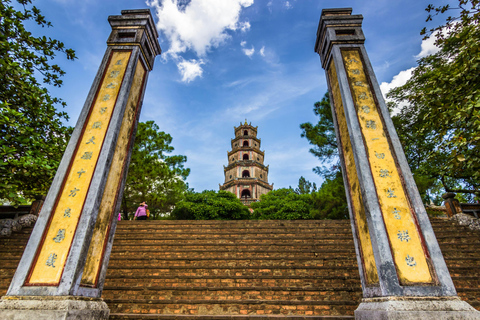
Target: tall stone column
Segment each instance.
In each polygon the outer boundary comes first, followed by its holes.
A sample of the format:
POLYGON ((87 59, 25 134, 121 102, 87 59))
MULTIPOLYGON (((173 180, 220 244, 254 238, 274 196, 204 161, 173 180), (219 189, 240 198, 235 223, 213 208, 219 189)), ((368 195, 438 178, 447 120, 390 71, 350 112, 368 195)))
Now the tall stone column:
POLYGON ((326 9, 322 11, 317 33, 315 50, 320 56, 322 66, 326 72, 342 166, 356 251, 364 298, 355 313, 356 319, 479 319, 480 315, 474 308, 459 299, 448 271, 395 130, 364 46, 365 38, 361 28, 363 17, 359 15, 351 15, 351 8, 343 9, 326 9))
POLYGON ((148 76, 153 67, 155 57, 161 53, 156 29, 149 9, 143 10, 124 10, 120 16, 109 16, 112 31, 107 41, 107 48, 103 59, 44 204, 6 296, 0 301, 0 319, 108 319, 109 311, 101 296, 124 186, 133 143, 148 76))

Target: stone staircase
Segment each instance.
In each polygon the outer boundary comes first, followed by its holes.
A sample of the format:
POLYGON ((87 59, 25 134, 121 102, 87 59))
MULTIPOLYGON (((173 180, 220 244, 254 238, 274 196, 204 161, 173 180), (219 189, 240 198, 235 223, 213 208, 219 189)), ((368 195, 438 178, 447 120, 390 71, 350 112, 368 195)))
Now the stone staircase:
MULTIPOLYGON (((322 220, 318 221, 121 221, 118 225, 103 294, 104 298, 111 310, 111 319, 183 319, 187 320, 226 319, 353 319, 353 312, 361 300, 361 289, 349 221, 322 220)), ((452 277, 460 297, 480 311, 480 233, 471 231, 444 219, 432 219, 432 223, 452 277)), ((0 296, 5 294, 31 230, 26 229, 11 238, 0 240, 0 296)))

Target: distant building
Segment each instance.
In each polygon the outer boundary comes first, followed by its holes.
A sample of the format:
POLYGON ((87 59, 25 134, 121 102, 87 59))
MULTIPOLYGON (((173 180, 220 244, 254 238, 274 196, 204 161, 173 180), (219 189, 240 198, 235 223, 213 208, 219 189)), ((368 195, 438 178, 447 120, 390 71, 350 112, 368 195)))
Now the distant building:
POLYGON ((261 140, 257 138, 257 127, 254 127, 245 120, 244 124, 240 123, 240 127, 234 127, 235 138, 231 140, 231 144, 232 150, 228 152, 228 166, 224 167, 225 182, 220 186, 220 190, 225 190, 233 193, 246 205, 250 205, 252 202, 259 201, 261 195, 267 193, 273 189, 273 185, 268 184, 268 166, 264 166, 264 160, 265 152, 260 150, 260 146, 261 140))

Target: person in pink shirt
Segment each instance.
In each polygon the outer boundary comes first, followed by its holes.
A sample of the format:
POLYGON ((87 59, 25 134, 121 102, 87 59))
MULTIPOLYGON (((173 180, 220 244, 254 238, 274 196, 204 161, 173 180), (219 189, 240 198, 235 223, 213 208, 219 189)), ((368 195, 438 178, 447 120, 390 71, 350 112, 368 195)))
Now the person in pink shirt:
POLYGON ((147 218, 147 214, 146 209, 147 211, 148 206, 145 201, 139 204, 141 205, 138 207, 134 216, 134 220, 146 220, 147 218))

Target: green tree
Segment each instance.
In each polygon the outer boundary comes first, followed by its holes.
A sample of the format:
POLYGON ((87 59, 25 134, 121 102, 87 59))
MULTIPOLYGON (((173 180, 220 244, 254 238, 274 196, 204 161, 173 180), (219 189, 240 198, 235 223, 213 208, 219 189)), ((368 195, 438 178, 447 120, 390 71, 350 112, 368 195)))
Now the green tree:
POLYGON ((299 125, 302 130, 301 137, 305 137, 313 147, 309 151, 320 160, 322 164, 330 164, 330 166, 319 166, 313 169, 313 171, 321 176, 334 178, 336 175, 336 171, 340 170, 337 145, 332 113, 329 96, 327 92, 322 99, 322 100, 314 104, 314 112, 319 118, 318 123, 314 125, 308 122, 299 125))
MULTIPOLYGON (((331 106, 328 93, 326 93, 320 102, 314 103, 314 112, 319 118, 318 124, 313 125, 310 123, 304 123, 299 126, 303 131, 301 136, 306 138, 314 146, 310 151, 323 163, 329 163, 330 166, 315 167, 313 171, 326 179, 317 191, 311 192, 311 197, 312 209, 310 213, 311 218, 316 219, 343 219, 348 218, 348 208, 344 185, 339 158, 338 150, 335 131, 331 106)), ((299 190, 303 183, 299 182, 299 190)))
POLYGON ((254 210, 253 214, 253 218, 258 219, 273 219, 288 220, 307 219, 311 219, 311 211, 313 207, 310 194, 299 194, 290 188, 283 188, 268 192, 267 194, 261 195, 259 202, 255 202, 251 204, 251 208, 254 210))
POLYGON ((250 212, 247 206, 243 205, 241 201, 231 192, 221 190, 217 192, 207 190, 200 193, 191 192, 187 193, 185 199, 177 203, 177 205, 172 213, 172 217, 176 219, 189 220, 227 220, 250 219, 250 212))
POLYGON ((323 183, 318 191, 311 194, 311 200, 313 204, 313 208, 311 215, 313 219, 349 219, 348 207, 342 174, 340 170, 336 170, 336 175, 334 179, 327 178, 323 183))
POLYGON ((420 59, 411 78, 406 84, 391 91, 388 96, 398 103, 406 103, 397 117, 396 124, 410 163, 417 178, 417 183, 421 180, 426 183, 427 188, 433 189, 441 185, 445 191, 464 193, 478 196, 480 192, 480 52, 478 42, 480 38, 480 5, 478 0, 459 0, 459 5, 456 9, 449 6, 437 6, 429 5, 426 10, 429 14, 427 21, 433 20, 431 16, 454 12, 459 14, 446 18, 446 23, 427 31, 425 27, 421 32, 426 38, 434 37, 438 52, 420 59))
POLYGON ((183 167, 187 159, 186 156, 178 155, 167 155, 175 149, 171 146, 172 137, 163 131, 159 131, 159 127, 152 120, 145 123, 139 122, 134 144, 123 197, 122 204, 124 214, 135 212, 140 202, 147 201, 151 215, 151 219, 157 218, 161 213, 170 213, 176 203, 182 199, 188 187, 185 181, 191 170, 183 167))
POLYGON ((65 48, 62 42, 44 36, 34 37, 23 25, 31 21, 43 27, 52 26, 35 6, 27 8, 32 4, 32 0, 16 0, 24 8, 18 11, 12 6, 10 0, 3 0, 0 5, 0 136, 0 198, 17 204, 24 199, 32 199, 34 195, 47 193, 60 161, 72 130, 62 125, 62 120, 68 119, 67 114, 56 109, 57 106, 66 106, 62 100, 51 96, 42 83, 59 87, 63 84, 60 78, 65 72, 56 64, 50 63, 57 53, 65 54, 68 60, 76 59, 74 50, 65 48), (36 78, 42 78, 41 82, 36 78))
POLYGON ((316 185, 314 182, 312 183, 304 178, 302 175, 299 179, 298 187, 295 190, 296 193, 301 194, 309 194, 316 191, 317 189, 316 185))
POLYGON ((441 195, 443 189, 440 180, 440 175, 438 175, 436 170, 445 162, 445 154, 442 150, 436 149, 435 143, 431 138, 431 132, 422 129, 424 124, 420 121, 410 121, 413 118, 412 113, 416 113, 414 109, 405 109, 399 114, 392 117, 398 135, 418 189, 424 203, 428 204, 433 202, 439 206, 443 201, 441 195), (430 161, 426 163, 425 159, 430 156, 430 161), (435 157, 432 157, 432 153, 435 153, 435 157))

